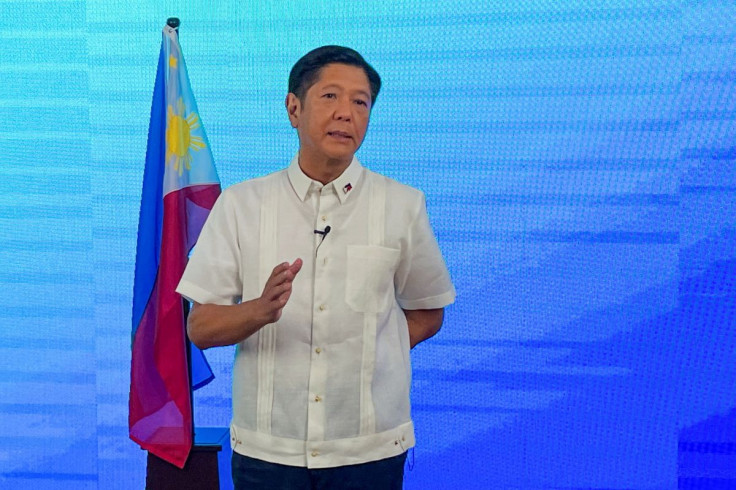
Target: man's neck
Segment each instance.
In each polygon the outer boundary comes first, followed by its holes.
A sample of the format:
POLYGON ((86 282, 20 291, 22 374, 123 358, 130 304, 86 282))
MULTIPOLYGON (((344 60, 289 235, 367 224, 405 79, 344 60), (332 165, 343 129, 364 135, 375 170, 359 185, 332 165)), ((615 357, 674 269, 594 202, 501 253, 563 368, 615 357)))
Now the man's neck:
POLYGON ((339 177, 348 167, 352 161, 352 157, 349 161, 326 159, 315 159, 305 155, 300 150, 299 159, 299 166, 303 173, 313 180, 317 181, 325 185, 339 177))

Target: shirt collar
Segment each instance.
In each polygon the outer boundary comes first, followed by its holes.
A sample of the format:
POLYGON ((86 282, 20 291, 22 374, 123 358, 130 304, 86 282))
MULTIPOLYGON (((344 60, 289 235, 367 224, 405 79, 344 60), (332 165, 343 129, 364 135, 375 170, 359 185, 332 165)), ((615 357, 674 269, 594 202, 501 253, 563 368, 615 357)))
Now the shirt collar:
MULTIPOLYGON (((354 155, 353 160, 341 175, 325 186, 332 186, 342 205, 355 190, 356 186, 360 180, 362 173, 363 167, 354 155)), ((288 176, 293 189, 298 197, 301 201, 305 200, 311 185, 314 181, 303 172, 298 163, 298 153, 292 160, 290 165, 287 170, 288 176)))

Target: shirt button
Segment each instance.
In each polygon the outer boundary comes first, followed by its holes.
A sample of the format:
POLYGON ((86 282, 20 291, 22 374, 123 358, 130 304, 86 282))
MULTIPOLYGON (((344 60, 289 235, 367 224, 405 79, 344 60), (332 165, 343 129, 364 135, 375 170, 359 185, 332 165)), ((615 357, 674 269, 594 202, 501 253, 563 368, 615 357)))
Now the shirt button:
POLYGON ((315 402, 321 402, 322 400, 322 398, 318 395, 316 395, 315 398, 315 402))
POLYGON ((326 215, 322 215, 321 219, 324 223, 325 222, 327 221, 327 217, 326 215))
POLYGON ((312 457, 316 457, 319 456, 319 452, 317 451, 312 451, 311 454, 312 457))
POLYGON ((321 353, 322 349, 319 347, 318 346, 315 350, 316 353, 319 354, 321 353))
POLYGON ((323 304, 319 306, 319 310, 322 311, 324 311, 326 309, 326 305, 323 304))

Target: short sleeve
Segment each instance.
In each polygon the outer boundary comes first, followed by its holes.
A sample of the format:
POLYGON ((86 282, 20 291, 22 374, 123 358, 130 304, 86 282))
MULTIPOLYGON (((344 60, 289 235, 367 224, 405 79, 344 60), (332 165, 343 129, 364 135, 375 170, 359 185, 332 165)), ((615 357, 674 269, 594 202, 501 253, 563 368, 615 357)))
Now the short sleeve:
POLYGON ((223 305, 236 304, 241 300, 242 290, 242 280, 240 276, 241 254, 237 239, 238 233, 234 205, 231 193, 226 189, 220 196, 213 207, 201 232, 176 291, 191 301, 203 304, 218 304, 223 305))
POLYGON ((442 308, 454 302, 456 294, 450 276, 428 219, 424 195, 422 194, 405 238, 402 242, 402 258, 395 275, 395 286, 398 304, 404 309, 410 310, 442 308))

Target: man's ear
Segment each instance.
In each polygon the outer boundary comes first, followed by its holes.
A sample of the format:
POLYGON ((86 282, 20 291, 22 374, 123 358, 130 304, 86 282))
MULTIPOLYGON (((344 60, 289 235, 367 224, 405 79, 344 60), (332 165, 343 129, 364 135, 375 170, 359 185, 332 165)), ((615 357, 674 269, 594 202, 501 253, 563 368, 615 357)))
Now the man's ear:
POLYGON ((293 128, 298 128, 298 122, 301 109, 301 103, 297 96, 293 93, 288 93, 285 101, 285 105, 289 119, 293 128))

